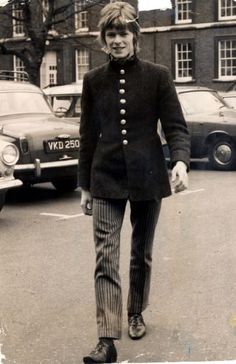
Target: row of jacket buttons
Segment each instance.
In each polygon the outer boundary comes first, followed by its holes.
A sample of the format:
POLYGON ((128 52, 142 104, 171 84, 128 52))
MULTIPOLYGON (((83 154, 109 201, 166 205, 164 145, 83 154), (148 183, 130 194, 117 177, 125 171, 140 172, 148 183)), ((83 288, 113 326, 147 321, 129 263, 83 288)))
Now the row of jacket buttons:
MULTIPOLYGON (((121 88, 119 90, 120 95, 124 95, 126 91, 124 90, 126 89, 122 88, 123 85, 123 88, 126 83, 126 80, 123 78, 122 77, 119 81, 121 88)), ((122 108, 120 110, 120 115, 124 116, 126 113, 126 109, 122 108)), ((127 104, 126 103, 126 99, 125 98, 121 98, 120 100, 120 104, 123 105, 127 104)), ((127 130, 122 128, 121 133, 123 136, 127 135, 127 130)), ((125 125, 127 123, 126 119, 121 119, 120 121, 121 125, 125 125)), ((122 145, 126 145, 128 144, 128 140, 127 139, 123 139, 122 143, 124 144, 122 145)), ((123 75, 125 74, 125 70, 123 69, 121 69, 120 72, 121 75, 123 75)))

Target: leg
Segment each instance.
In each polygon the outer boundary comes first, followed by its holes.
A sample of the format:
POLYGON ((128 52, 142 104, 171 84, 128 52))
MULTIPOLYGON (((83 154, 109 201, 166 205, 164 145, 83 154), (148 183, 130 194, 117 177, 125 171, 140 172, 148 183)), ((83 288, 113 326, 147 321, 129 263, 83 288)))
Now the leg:
POLYGON ((126 200, 94 199, 93 204, 93 213, 94 235, 96 254, 95 287, 97 314, 98 337, 119 339, 121 336, 122 310, 122 298, 119 271, 120 243, 120 232, 122 225, 126 204, 126 200))
POLYGON ((161 201, 151 200, 153 201, 144 201, 138 202, 132 201, 130 202, 131 208, 131 221, 133 232, 132 231, 131 249, 130 272, 130 282, 127 307, 129 313, 140 313, 147 307, 150 287, 153 242, 155 230, 159 215, 161 206, 161 201))

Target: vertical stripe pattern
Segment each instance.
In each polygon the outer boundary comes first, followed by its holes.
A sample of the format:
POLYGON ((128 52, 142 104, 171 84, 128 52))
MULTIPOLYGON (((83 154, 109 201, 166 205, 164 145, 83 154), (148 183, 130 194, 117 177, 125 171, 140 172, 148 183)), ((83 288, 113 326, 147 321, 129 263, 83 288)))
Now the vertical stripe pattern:
POLYGON ((97 311, 98 337, 110 337, 116 339, 121 338, 122 304, 122 299, 121 286, 119 272, 120 246, 120 235, 126 204, 126 200, 94 199, 93 202, 93 211, 94 235, 96 254, 95 288, 97 311))
MULTIPOLYGON (((122 324, 122 295, 119 271, 120 249, 120 234, 124 216, 127 199, 103 199, 93 198, 93 220, 94 236, 96 255, 95 282, 96 307, 98 332, 99 337, 107 337, 118 339, 121 337, 122 324)), ((132 229, 130 271, 130 284, 127 307, 130 313, 142 312, 147 306, 150 285, 152 254, 153 239, 161 205, 161 202, 157 202, 153 201, 130 202, 131 210, 131 219, 132 229)))
POLYGON ((131 248, 129 288, 127 307, 128 313, 140 313, 147 307, 149 295, 151 278, 152 254, 153 243, 155 230, 159 215, 161 206, 161 201, 158 202, 153 200, 151 201, 140 201, 142 202, 131 201, 131 217, 132 231, 131 248))

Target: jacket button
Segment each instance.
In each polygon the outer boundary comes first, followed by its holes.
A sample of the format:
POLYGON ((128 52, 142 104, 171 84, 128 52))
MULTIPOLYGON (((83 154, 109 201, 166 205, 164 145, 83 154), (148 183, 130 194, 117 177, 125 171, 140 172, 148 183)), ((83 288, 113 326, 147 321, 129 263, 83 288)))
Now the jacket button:
POLYGON ((121 115, 125 115, 126 114, 126 110, 125 109, 121 109, 120 112, 121 115))
POLYGON ((119 92, 121 94, 125 94, 125 90, 124 89, 120 89, 119 92))
POLYGON ((123 69, 121 69, 120 72, 120 74, 124 75, 125 74, 125 70, 123 69))
POLYGON ((127 134, 127 130, 126 129, 122 129, 121 133, 123 134, 121 135, 126 135, 127 134))
POLYGON ((125 79, 120 79, 120 84, 125 84, 126 83, 125 79))
POLYGON ((120 103, 123 104, 127 103, 126 102, 126 99, 120 99, 120 103))
POLYGON ((123 125, 125 125, 127 121, 124 119, 123 119, 119 122, 123 125))
POLYGON ((124 139, 123 141, 123 145, 127 145, 128 144, 128 140, 124 139))

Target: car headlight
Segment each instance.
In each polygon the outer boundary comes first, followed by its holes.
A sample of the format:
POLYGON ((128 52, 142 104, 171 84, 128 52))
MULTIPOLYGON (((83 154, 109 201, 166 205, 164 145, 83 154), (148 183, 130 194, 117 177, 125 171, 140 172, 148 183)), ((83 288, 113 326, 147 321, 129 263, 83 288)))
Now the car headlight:
POLYGON ((4 163, 9 166, 15 165, 19 158, 19 153, 18 149, 15 145, 11 144, 7 144, 2 150, 1 154, 1 158, 4 163))

